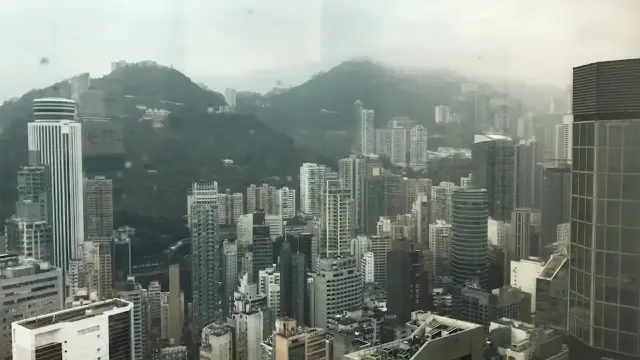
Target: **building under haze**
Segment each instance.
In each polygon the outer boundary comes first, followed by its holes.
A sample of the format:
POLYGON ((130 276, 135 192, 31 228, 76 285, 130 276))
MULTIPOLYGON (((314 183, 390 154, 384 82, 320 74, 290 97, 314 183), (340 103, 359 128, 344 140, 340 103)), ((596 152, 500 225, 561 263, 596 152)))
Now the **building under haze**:
POLYGON ((452 203, 451 246, 451 274, 454 285, 461 286, 469 282, 474 283, 484 289, 488 287, 487 268, 488 246, 488 206, 489 208, 487 189, 460 189, 453 192, 452 203))
POLYGON ((640 358, 640 240, 640 186, 640 100, 640 58, 587 64, 573 69, 573 154, 571 202, 571 239, 569 255, 569 309, 568 322, 570 358, 579 360, 604 359, 628 360, 640 358))
POLYGON ((492 219, 508 221, 515 206, 515 149, 513 141, 508 137, 500 135, 483 134, 474 136, 474 143, 472 147, 472 152, 473 168, 472 172, 473 186, 479 189, 486 189, 489 203, 489 215, 492 219))
POLYGON ((218 188, 217 181, 200 181, 193 184, 190 195, 190 222, 192 249, 191 255, 192 269, 193 304, 193 318, 197 332, 215 320, 220 306, 219 301, 219 252, 220 248, 219 239, 217 192, 218 188))
POLYGON ((81 124, 76 121, 77 115, 76 103, 72 100, 60 98, 42 98, 33 100, 33 112, 35 121, 28 123, 28 150, 41 163, 48 166, 51 179, 51 219, 53 243, 53 250, 52 263, 66 271, 69 265, 70 260, 80 257, 80 247, 84 241, 84 213, 82 143, 81 124))

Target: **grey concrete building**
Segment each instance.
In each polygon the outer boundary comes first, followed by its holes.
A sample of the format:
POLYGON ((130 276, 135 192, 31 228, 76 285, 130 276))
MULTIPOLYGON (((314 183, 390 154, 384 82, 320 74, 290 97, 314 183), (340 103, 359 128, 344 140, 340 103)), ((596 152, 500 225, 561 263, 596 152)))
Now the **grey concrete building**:
POLYGON ((312 326, 322 328, 326 328, 328 318, 344 311, 359 308, 363 302, 363 293, 360 273, 357 271, 356 260, 354 257, 343 257, 339 258, 323 258, 318 260, 318 270, 313 277, 313 297, 311 307, 313 313, 312 326))
POLYGON ((11 327, 12 322, 43 315, 61 310, 63 306, 63 298, 62 273, 59 268, 52 266, 48 263, 32 259, 20 259, 17 255, 4 254, 0 256, 0 297, 2 301, 0 308, 0 313, 3 325, 0 338, 0 359, 11 359, 12 338, 11 327))

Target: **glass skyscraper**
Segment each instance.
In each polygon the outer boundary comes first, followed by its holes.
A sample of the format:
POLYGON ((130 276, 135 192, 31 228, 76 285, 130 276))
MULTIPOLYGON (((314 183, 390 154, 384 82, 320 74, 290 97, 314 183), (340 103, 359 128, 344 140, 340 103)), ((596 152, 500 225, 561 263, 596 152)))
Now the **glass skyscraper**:
POLYGON ((640 58, 587 64, 573 69, 573 153, 571 203, 571 233, 569 275, 569 301, 568 322, 570 354, 571 359, 637 359, 640 355, 640 58))

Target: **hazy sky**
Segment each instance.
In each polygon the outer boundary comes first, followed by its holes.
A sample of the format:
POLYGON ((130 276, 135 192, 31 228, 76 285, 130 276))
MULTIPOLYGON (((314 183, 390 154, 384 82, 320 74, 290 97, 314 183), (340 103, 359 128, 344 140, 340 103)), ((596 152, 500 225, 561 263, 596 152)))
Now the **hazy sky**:
POLYGON ((598 60, 640 56, 640 0, 129 0, 1 0, 0 29, 2 34, 0 62, 0 100, 19 95, 31 88, 44 86, 73 74, 89 70, 96 77, 109 71, 111 61, 120 59, 135 61, 151 59, 164 64, 172 64, 196 80, 206 80, 215 88, 224 88, 228 84, 210 83, 242 78, 246 86, 254 86, 247 74, 289 68, 303 77, 314 68, 325 68, 354 56, 369 56, 388 62, 413 67, 445 67, 465 73, 480 73, 493 77, 509 76, 531 81, 568 83, 572 66, 598 60), (50 58, 50 65, 38 65, 42 56, 50 58))

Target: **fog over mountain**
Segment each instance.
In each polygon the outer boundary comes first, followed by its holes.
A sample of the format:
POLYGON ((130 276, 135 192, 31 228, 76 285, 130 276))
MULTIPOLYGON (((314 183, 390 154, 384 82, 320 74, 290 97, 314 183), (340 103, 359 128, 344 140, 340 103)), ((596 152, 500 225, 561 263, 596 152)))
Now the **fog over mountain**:
POLYGON ((291 81, 299 82, 320 69, 327 69, 343 60, 359 56, 368 56, 386 63, 412 68, 434 67, 451 69, 462 73, 502 79, 507 78, 562 85, 568 83, 571 67, 593 61, 629 57, 640 52, 640 3, 636 0, 537 0, 402 0, 270 0, 179 0, 67 0, 60 2, 45 0, 5 0, 0 15, 0 28, 13 35, 4 37, 0 65, 3 82, 0 88, 0 100, 15 96, 35 87, 41 87, 72 74, 89 71, 96 77, 109 71, 109 62, 120 59, 129 61, 152 60, 168 64, 215 88, 227 87, 217 83, 229 78, 229 85, 250 90, 264 91, 271 79, 281 77, 279 69, 294 69, 291 81), (46 65, 39 63, 43 56, 50 60, 46 65))

